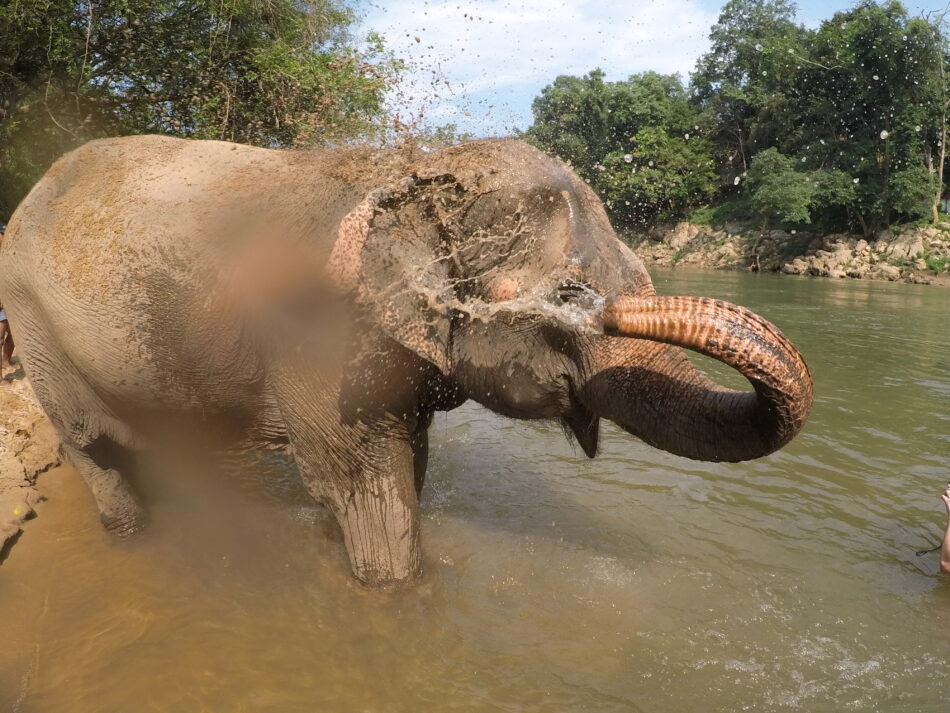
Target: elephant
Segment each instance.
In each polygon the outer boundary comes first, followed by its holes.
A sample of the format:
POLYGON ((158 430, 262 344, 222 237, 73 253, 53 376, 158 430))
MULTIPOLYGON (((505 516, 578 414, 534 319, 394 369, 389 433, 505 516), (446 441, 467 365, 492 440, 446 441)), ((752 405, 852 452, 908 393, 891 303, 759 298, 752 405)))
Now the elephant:
POLYGON ((601 417, 657 448, 693 459, 734 462, 765 456, 789 442, 802 429, 813 403, 813 384, 803 356, 775 326, 747 309, 714 299, 658 296, 643 264, 614 231, 600 199, 567 164, 517 139, 485 139, 436 150, 358 146, 293 151, 157 136, 135 136, 91 141, 58 160, 16 209, 0 252, 0 296, 13 324, 27 376, 62 441, 62 449, 90 489, 106 529, 125 537, 146 524, 146 507, 127 476, 130 455, 201 432, 215 447, 287 447, 309 493, 331 510, 340 527, 353 575, 369 588, 413 581, 421 572, 419 505, 428 456, 428 430, 434 414, 471 399, 508 418, 554 420, 590 459, 597 453, 601 417), (738 370, 752 384, 752 392, 724 389, 690 364, 683 348, 708 355, 738 370))

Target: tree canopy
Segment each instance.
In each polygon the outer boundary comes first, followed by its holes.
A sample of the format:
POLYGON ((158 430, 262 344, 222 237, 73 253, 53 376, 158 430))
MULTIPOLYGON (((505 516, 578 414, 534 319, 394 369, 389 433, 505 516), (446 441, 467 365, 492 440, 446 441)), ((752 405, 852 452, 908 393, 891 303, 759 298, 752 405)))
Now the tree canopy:
POLYGON ((559 77, 533 102, 534 124, 524 133, 538 146, 570 161, 612 207, 613 218, 632 223, 687 216, 692 205, 740 199, 761 217, 788 223, 813 221, 828 229, 858 229, 870 235, 893 222, 937 215, 937 203, 943 188, 947 111, 950 101, 946 73, 948 46, 943 16, 911 17, 899 2, 864 0, 809 30, 796 22, 794 4, 786 0, 728 0, 710 31, 710 50, 700 58, 686 88, 679 79, 649 73, 610 83, 599 69, 584 77, 559 77))
POLYGON ((199 138, 221 139, 272 147, 332 141, 373 131, 383 113, 383 94, 400 65, 386 54, 379 38, 370 36, 363 50, 355 49, 347 34, 355 15, 342 0, 20 0, 0 5, 0 217, 8 215, 25 192, 57 156, 93 137, 129 133, 159 133, 199 138))
POLYGON ((690 207, 709 200, 715 191, 716 181, 711 143, 698 135, 699 113, 689 103, 686 91, 678 77, 649 72, 632 76, 621 82, 605 82, 603 71, 595 70, 583 78, 559 76, 533 103, 535 123, 524 135, 526 139, 568 161, 605 200, 613 217, 622 223, 633 224, 677 216, 690 207))

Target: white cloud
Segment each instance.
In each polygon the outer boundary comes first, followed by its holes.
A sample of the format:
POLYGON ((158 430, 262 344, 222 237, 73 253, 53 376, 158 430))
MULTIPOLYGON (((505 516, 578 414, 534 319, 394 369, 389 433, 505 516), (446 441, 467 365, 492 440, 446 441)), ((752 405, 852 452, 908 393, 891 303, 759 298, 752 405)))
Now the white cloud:
POLYGON ((378 31, 397 55, 409 61, 410 70, 392 100, 393 107, 409 120, 424 115, 424 122, 431 125, 450 122, 475 133, 503 133, 514 124, 524 129, 530 121, 530 103, 540 90, 561 74, 580 75, 600 66, 611 80, 623 79, 633 73, 650 70, 687 76, 708 44, 706 37, 716 18, 695 0, 653 0, 625 3, 594 3, 575 0, 548 2, 541 0, 394 0, 371 7, 361 29, 378 31))

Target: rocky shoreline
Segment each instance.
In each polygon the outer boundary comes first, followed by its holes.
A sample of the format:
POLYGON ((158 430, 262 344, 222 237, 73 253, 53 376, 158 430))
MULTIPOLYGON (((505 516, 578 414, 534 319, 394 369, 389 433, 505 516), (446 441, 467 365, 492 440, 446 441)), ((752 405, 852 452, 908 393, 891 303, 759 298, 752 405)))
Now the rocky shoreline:
POLYGON ((950 223, 940 223, 936 226, 914 227, 884 231, 872 242, 851 234, 817 235, 811 232, 775 230, 764 233, 747 226, 728 225, 717 227, 682 222, 671 226, 661 226, 648 233, 627 235, 627 239, 647 266, 709 270, 748 270, 820 277, 864 279, 950 286, 950 223))
POLYGON ((58 439, 54 429, 39 405, 22 369, 18 368, 12 375, 8 375, 0 386, 0 565, 6 557, 11 547, 21 533, 23 522, 33 517, 35 505, 43 499, 35 486, 38 475, 59 464, 58 439))

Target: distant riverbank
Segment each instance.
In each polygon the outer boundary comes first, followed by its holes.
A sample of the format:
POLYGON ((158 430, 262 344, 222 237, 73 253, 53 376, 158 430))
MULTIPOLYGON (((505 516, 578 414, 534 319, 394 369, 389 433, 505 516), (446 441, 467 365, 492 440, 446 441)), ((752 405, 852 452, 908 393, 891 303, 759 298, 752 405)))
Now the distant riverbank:
POLYGON ((763 234, 751 227, 732 224, 717 227, 681 222, 674 225, 660 226, 647 233, 629 234, 625 237, 646 265, 707 270, 746 270, 836 278, 866 279, 950 286, 950 224, 944 223, 922 227, 906 226, 882 232, 876 239, 870 241, 853 234, 820 235, 802 231, 771 230, 763 234))

